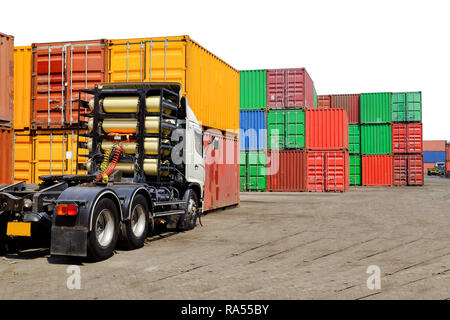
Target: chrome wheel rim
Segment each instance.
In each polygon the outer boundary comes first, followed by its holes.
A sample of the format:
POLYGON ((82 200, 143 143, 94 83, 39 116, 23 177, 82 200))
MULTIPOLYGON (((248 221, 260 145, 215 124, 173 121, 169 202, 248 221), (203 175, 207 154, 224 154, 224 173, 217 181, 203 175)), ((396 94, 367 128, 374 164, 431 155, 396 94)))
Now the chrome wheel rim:
POLYGON ((113 238, 115 225, 113 216, 112 212, 108 209, 103 209, 98 216, 96 222, 95 227, 96 237, 99 244, 103 247, 108 247, 111 243, 113 238))
POLYGON ((143 207, 140 203, 133 209, 131 220, 131 228, 134 235, 138 238, 142 236, 145 230, 146 218, 144 205, 143 207))
POLYGON ((188 209, 187 215, 189 220, 191 220, 195 217, 197 208, 196 209, 196 204, 194 200, 194 199, 190 198, 192 199, 189 200, 188 209))

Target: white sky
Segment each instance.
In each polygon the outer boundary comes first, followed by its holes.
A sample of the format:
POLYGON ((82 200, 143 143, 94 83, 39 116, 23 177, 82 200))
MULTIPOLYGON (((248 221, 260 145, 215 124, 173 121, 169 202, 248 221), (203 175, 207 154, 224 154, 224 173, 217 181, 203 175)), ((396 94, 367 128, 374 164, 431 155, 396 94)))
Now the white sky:
POLYGON ((162 36, 187 34, 218 56, 238 69, 254 69, 296 67, 306 67, 314 81, 318 94, 390 91, 423 91, 423 102, 424 139, 450 139, 450 97, 449 93, 450 57, 450 1, 429 0, 425 1, 380 0, 376 1, 302 1, 266 0, 254 1, 192 1, 164 0, 154 1, 114 0, 32 1, 6 0, 1 6, 0 32, 15 35, 15 45, 26 45, 36 42, 162 36))

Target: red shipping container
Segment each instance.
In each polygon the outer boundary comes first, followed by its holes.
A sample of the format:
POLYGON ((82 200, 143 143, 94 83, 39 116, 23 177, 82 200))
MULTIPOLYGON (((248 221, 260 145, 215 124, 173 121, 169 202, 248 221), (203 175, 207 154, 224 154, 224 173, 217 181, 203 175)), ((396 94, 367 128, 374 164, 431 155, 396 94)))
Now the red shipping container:
POLYGON ((316 192, 326 192, 324 191, 343 192, 349 189, 349 154, 345 151, 330 151, 305 151, 305 174, 306 180, 305 187, 305 191, 316 192))
POLYGON ((331 95, 331 108, 342 108, 347 111, 349 122, 351 124, 356 124, 360 123, 360 94, 341 94, 339 95, 331 95))
POLYGON ((446 164, 446 175, 449 179, 450 177, 450 161, 447 161, 446 164))
POLYGON ((424 168, 423 172, 425 176, 426 175, 428 174, 428 169, 434 168, 435 164, 436 163, 424 163, 424 168))
POLYGON ((422 153, 422 123, 396 123, 392 125, 392 143, 393 153, 422 153))
POLYGON ((13 103, 14 97, 13 93, 14 85, 13 79, 14 75, 14 37, 6 34, 0 33, 0 126, 5 127, 12 127, 13 117, 13 103))
POLYGON ((411 154, 409 155, 394 155, 393 160, 393 184, 397 186, 406 185, 423 185, 424 181, 423 168, 423 156, 418 154, 411 154))
POLYGON ((423 143, 423 151, 445 151, 446 145, 446 140, 424 140, 423 143))
MULTIPOLYGON (((94 88, 95 84, 100 84, 107 79, 106 58, 106 40, 86 41, 33 44, 33 65, 32 88, 33 92, 32 107, 32 127, 44 129, 70 127, 77 124, 78 116, 78 105, 79 89, 94 88)), ((82 99, 89 99, 88 95, 82 94, 82 99)))
POLYGON ((450 145, 446 145, 446 161, 450 161, 450 145))
POLYGON ((267 191, 288 191, 292 192, 305 190, 304 167, 304 152, 300 150, 284 150, 280 151, 268 150, 267 179, 267 191))
POLYGON ((308 150, 348 150, 349 144, 348 121, 347 113, 342 109, 309 109, 305 111, 306 133, 305 131, 306 141, 305 145, 308 150))
POLYGON ((303 108, 314 108, 314 83, 304 67, 294 69, 277 69, 267 70, 267 106, 271 109, 280 109, 292 107, 303 108))
POLYGON ((7 185, 13 183, 13 169, 14 165, 13 154, 13 136, 12 129, 3 127, 0 127, 0 164, 1 162, 0 171, 0 185, 7 185))
POLYGON ((240 181, 239 172, 240 168, 239 163, 239 141, 236 136, 224 136, 217 130, 209 130, 204 132, 205 175, 204 196, 203 212, 215 209, 239 204, 240 181), (214 150, 213 144, 209 144, 215 137, 219 137, 219 145, 217 150, 214 150))
POLYGON ((392 179, 393 179, 392 166, 392 155, 362 155, 362 186, 388 186, 393 184, 392 179))
POLYGON ((318 95, 317 98, 317 105, 319 109, 326 109, 331 108, 331 96, 329 95, 318 95))

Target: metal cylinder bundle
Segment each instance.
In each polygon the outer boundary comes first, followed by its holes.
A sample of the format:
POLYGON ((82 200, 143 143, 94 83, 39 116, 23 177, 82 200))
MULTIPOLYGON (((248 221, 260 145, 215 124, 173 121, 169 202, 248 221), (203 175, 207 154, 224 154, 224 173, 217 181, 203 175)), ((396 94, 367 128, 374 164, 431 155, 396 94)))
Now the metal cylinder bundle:
MULTIPOLYGON (((158 173, 158 159, 144 159, 144 163, 143 168, 145 174, 149 176, 156 176, 158 173)), ((115 169, 129 175, 134 173, 135 165, 133 162, 119 162, 115 165, 115 169)), ((160 173, 162 176, 166 176, 169 174, 168 165, 171 164, 167 160, 161 162, 160 173)), ((91 161, 88 161, 87 166, 87 170, 92 173, 91 161)))
MULTIPOLYGON (((109 133, 117 133, 132 134, 136 133, 137 127, 137 119, 104 119, 101 125, 104 132, 109 133)), ((158 134, 160 130, 160 118, 155 116, 150 117, 145 117, 145 127, 146 133, 153 134, 158 134)), ((169 135, 175 125, 175 121, 167 119, 162 120, 162 133, 165 135, 169 135)), ((88 128, 90 132, 93 130, 93 119, 89 119, 88 128)))
MULTIPOLYGON (((114 97, 106 97, 100 100, 99 102, 101 109, 106 113, 135 113, 138 111, 139 99, 137 96, 121 96, 117 97, 113 96, 114 97)), ((167 114, 171 114, 176 107, 170 102, 166 100, 162 100, 160 96, 150 96, 145 99, 146 107, 146 111, 150 113, 155 113, 160 112, 162 104, 162 111, 167 114)), ((89 102, 89 106, 90 110, 94 110, 94 97, 89 102)))
MULTIPOLYGON (((159 138, 144 138, 144 149, 146 155, 158 155, 159 149, 160 151, 159 144, 159 138)), ((136 153, 136 149, 137 143, 132 141, 130 142, 121 142, 123 149, 123 153, 132 155, 136 153)), ((171 151, 170 144, 170 140, 161 140, 161 154, 164 156, 169 156, 171 151)), ((116 142, 105 140, 103 140, 101 144, 101 149, 104 151, 112 148, 116 142)), ((92 140, 88 139, 87 146, 90 153, 92 150, 92 140)))

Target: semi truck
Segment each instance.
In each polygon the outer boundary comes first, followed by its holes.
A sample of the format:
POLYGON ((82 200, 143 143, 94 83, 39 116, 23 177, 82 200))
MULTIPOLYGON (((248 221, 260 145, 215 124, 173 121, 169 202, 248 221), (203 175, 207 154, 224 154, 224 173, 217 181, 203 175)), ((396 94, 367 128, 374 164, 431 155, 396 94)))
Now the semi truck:
MULTIPOLYGON (((79 133, 79 148, 89 149, 86 161, 79 169, 87 169, 87 174, 41 176, 42 184, 28 184, 22 182, 0 187, 0 251, 7 252, 23 239, 38 241, 48 238, 51 255, 89 257, 94 260, 103 260, 112 256, 118 243, 128 249, 135 249, 143 246, 148 234, 159 224, 178 230, 194 229, 202 212, 205 179, 204 144, 201 125, 192 111, 179 83, 138 82, 134 83, 105 83, 92 89, 81 90, 79 101, 80 109, 79 116, 87 120, 81 122, 87 130, 86 134, 79 133), (89 101, 81 100, 82 93, 92 97, 89 101)), ((217 138, 211 138, 205 148, 218 149, 217 138)))

